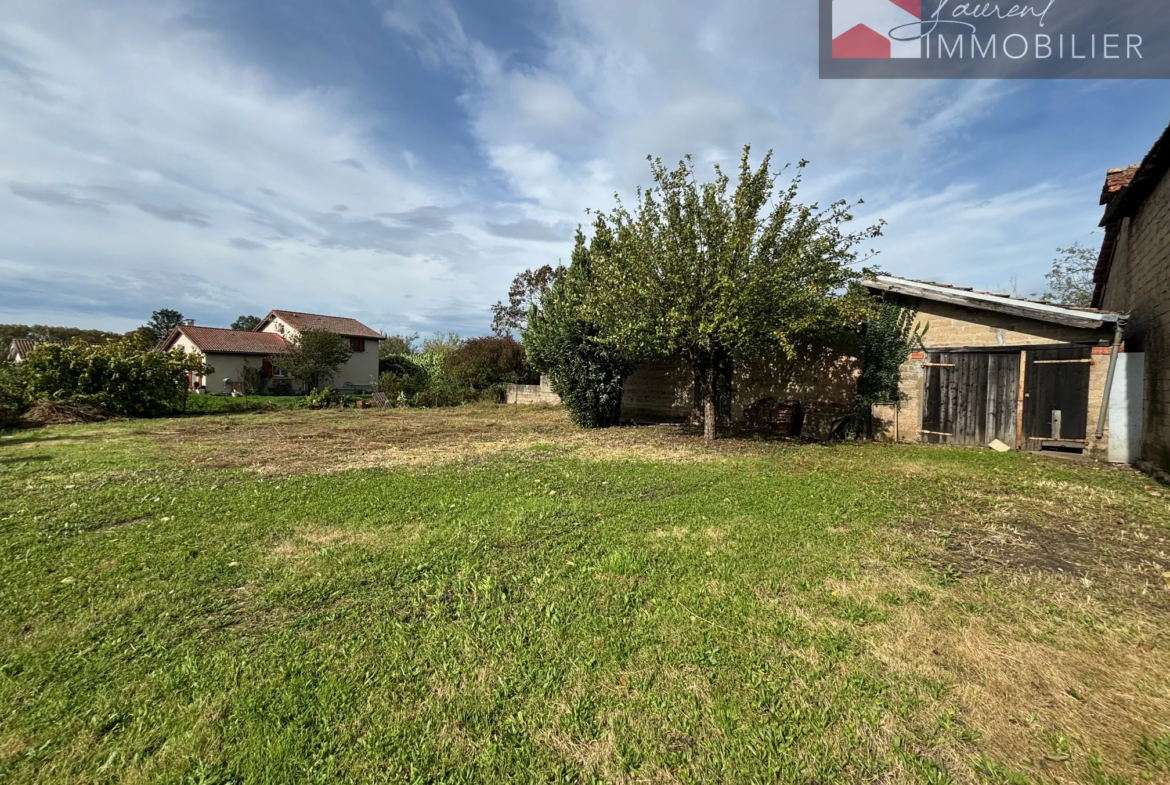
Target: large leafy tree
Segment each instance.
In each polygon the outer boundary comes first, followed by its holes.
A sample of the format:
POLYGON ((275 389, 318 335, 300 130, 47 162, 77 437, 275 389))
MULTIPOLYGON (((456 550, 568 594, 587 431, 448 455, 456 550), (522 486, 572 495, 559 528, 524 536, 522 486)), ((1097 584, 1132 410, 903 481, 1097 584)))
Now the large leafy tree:
POLYGON ((508 302, 497 302, 491 309, 493 313, 492 332, 502 337, 510 336, 515 332, 523 333, 527 328, 527 322, 530 309, 551 286, 557 274, 556 270, 548 264, 535 270, 529 269, 516 275, 509 289, 508 302))
POLYGON ((881 223, 850 234, 845 227, 852 219, 850 203, 837 201, 825 208, 797 202, 803 160, 786 188, 777 192, 770 151, 754 170, 749 163, 750 148, 744 147, 736 184, 716 165, 714 181, 700 184, 689 156, 671 171, 658 159, 650 159, 654 186, 638 193, 638 204, 632 212, 621 203, 597 218, 590 256, 594 283, 587 298, 586 311, 605 341, 629 357, 679 356, 693 369, 701 402, 705 438, 715 439, 716 399, 727 395, 734 363, 795 355, 799 345, 809 338, 863 319, 870 307, 869 297, 847 286, 870 271, 856 269, 858 243, 881 234, 881 223))
POLYGON ((353 353, 348 340, 342 336, 328 330, 314 329, 307 329, 302 331, 291 340, 284 352, 271 358, 274 365, 288 372, 294 379, 315 390, 329 384, 339 367, 347 361, 353 353))
POLYGON ((184 317, 180 312, 172 309, 161 309, 153 312, 151 318, 140 330, 142 334, 153 338, 155 343, 161 343, 171 332, 177 326, 183 321, 184 317))
POLYGON ((239 315, 229 328, 236 331, 251 331, 261 323, 261 318, 254 315, 239 315))
MULTIPOLYGON (((586 428, 608 427, 618 423, 621 410, 623 382, 634 366, 620 348, 604 340, 601 326, 587 317, 585 305, 595 282, 591 261, 591 250, 579 228, 569 268, 558 267, 547 276, 547 285, 530 306, 523 337, 529 363, 549 376, 553 391, 560 396, 571 418, 578 426, 586 428)), ((599 247, 609 241, 603 229, 600 237, 594 237, 593 245, 599 247)))

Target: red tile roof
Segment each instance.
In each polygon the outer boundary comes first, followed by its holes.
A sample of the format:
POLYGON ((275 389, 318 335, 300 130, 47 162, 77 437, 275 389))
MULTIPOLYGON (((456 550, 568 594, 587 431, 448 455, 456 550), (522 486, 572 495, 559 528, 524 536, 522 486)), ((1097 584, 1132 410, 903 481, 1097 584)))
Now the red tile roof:
POLYGON ((177 326, 159 348, 166 350, 171 348, 180 334, 185 336, 203 353, 220 353, 270 355, 282 352, 288 344, 278 333, 263 333, 187 325, 177 326))
POLYGON ((1134 216, 1170 169, 1170 126, 1168 126, 1144 157, 1140 165, 1127 167, 1123 170, 1109 170, 1101 203, 1107 205, 1099 226, 1105 229, 1105 236, 1094 274, 1094 291, 1091 304, 1098 306, 1103 302, 1113 257, 1122 222, 1125 218, 1134 216), (1110 175, 1122 176, 1123 171, 1129 173, 1124 182, 1106 199, 1105 191, 1110 191, 1110 175))
POLYGON ((297 330, 313 329, 326 330, 347 337, 374 339, 381 339, 383 336, 355 319, 344 317, 337 317, 281 310, 272 310, 254 330, 259 332, 275 316, 297 330))
POLYGON ((17 338, 12 340, 10 345, 9 356, 13 358, 18 355, 23 358, 29 354, 29 353, 40 341, 30 338, 17 338))
POLYGON ((1120 190, 1129 185, 1140 168, 1140 164, 1134 164, 1127 167, 1108 170, 1106 180, 1100 198, 1100 205, 1108 205, 1120 190))

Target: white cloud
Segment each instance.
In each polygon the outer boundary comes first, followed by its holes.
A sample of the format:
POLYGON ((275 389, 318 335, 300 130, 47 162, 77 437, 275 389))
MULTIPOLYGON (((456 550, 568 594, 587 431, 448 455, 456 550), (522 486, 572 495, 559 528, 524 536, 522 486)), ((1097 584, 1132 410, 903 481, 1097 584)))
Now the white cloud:
POLYGON ((483 329, 489 322, 487 306, 505 287, 516 263, 547 261, 548 244, 504 248, 486 227, 481 206, 469 206, 410 152, 388 149, 370 130, 377 119, 364 115, 355 96, 317 89, 290 91, 258 71, 232 60, 214 36, 185 25, 186 4, 116 1, 83 6, 62 0, 39 0, 8 9, 0 22, 0 177, 0 207, 6 223, 0 239, 0 318, 15 321, 48 312, 56 291, 58 313, 74 308, 87 322, 115 325, 144 320, 151 309, 170 305, 213 322, 274 307, 345 312, 382 329, 483 329))

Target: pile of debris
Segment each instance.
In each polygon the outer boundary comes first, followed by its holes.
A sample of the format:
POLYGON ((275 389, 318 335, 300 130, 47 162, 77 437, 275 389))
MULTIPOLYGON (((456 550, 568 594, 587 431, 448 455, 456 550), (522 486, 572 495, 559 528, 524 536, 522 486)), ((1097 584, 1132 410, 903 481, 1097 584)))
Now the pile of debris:
POLYGON ((110 414, 99 407, 88 404, 69 401, 41 401, 22 416, 28 422, 45 425, 80 424, 101 422, 109 419, 110 414))

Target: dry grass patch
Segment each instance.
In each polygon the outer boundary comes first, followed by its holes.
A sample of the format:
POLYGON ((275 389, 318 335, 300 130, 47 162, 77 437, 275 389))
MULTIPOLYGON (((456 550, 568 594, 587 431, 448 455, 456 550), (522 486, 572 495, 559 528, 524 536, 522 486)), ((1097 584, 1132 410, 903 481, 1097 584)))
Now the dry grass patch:
POLYGON ((735 439, 722 440, 713 445, 705 445, 695 429, 678 426, 642 426, 586 431, 574 427, 560 407, 479 404, 447 409, 409 409, 354 411, 285 411, 255 415, 207 417, 168 421, 156 429, 139 429, 172 449, 178 444, 194 465, 217 468, 250 468, 265 474, 327 473, 361 468, 454 463, 505 452, 576 456, 586 460, 717 461, 750 454, 762 454, 768 444, 735 439))
POLYGON ((273 555, 282 559, 294 560, 317 554, 330 547, 365 543, 373 540, 373 533, 368 531, 356 532, 347 530, 319 527, 311 527, 300 532, 292 538, 280 542, 270 551, 273 555))

